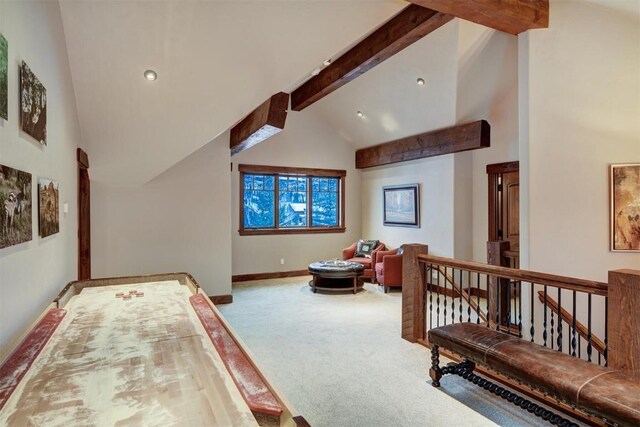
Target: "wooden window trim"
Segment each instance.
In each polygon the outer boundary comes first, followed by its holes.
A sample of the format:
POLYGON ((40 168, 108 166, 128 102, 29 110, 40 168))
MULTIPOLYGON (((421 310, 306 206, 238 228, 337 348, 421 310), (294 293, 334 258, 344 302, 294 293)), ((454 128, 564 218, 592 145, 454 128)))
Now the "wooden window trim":
POLYGON ((345 203, 346 199, 345 191, 346 187, 346 170, 268 166, 264 165, 250 165, 238 164, 239 178, 239 235, 243 236, 256 235, 276 235, 342 233, 346 231, 345 203), (244 174, 261 174, 274 176, 274 228, 244 228, 244 174), (278 176, 303 176, 308 178, 307 189, 307 223, 308 227, 297 227, 279 228, 279 183, 278 176), (312 191, 311 178, 339 178, 340 188, 338 214, 339 215, 338 226, 330 227, 311 226, 312 222, 312 191))

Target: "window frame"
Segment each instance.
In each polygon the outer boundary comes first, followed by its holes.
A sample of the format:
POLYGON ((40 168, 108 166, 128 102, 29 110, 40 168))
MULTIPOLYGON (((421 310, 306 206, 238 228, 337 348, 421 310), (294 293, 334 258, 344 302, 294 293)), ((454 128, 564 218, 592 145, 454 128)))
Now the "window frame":
POLYGON ((238 164, 239 178, 239 231, 240 236, 251 235, 303 234, 330 233, 342 233, 346 232, 345 205, 346 171, 342 170, 271 166, 261 165, 250 165, 238 164), (245 174, 251 174, 270 175, 274 176, 274 227, 264 228, 244 228, 244 178, 245 174), (307 227, 292 227, 280 228, 279 189, 279 176, 286 177, 307 177, 307 227), (312 220, 313 200, 312 195, 313 194, 311 178, 339 178, 338 190, 339 188, 337 213, 339 217, 337 226, 312 226, 312 220))

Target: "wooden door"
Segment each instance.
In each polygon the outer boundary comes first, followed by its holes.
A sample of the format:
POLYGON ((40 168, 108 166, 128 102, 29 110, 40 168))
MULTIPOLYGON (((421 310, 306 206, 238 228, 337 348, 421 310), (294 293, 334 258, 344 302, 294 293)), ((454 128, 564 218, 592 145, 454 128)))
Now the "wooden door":
POLYGON ((78 173, 78 280, 91 279, 91 256, 90 233, 90 182, 88 170, 89 166, 88 156, 82 149, 78 148, 77 151, 78 173))
POLYGON ((514 261, 512 266, 516 268, 519 251, 519 162, 510 162, 498 164, 488 165, 487 168, 489 187, 489 232, 488 236, 490 241, 505 241, 509 242, 509 248, 510 256, 514 261))
POLYGON ((519 172, 510 172, 502 174, 502 180, 500 189, 502 200, 502 209, 501 222, 499 231, 502 235, 501 240, 510 242, 510 250, 519 252, 519 172))

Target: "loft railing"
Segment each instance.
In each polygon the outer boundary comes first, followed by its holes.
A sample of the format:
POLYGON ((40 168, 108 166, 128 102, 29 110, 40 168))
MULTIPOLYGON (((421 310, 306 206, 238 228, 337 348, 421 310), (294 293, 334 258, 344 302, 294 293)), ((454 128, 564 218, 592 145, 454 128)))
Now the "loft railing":
POLYGON ((608 284, 529 271, 420 254, 418 261, 425 272, 422 276, 425 299, 425 325, 422 340, 426 343, 426 332, 431 328, 454 323, 473 322, 514 335, 598 364, 606 365, 606 327, 602 332, 604 336, 604 349, 594 330, 594 314, 606 309, 608 284), (579 316, 588 326, 582 335, 578 330, 579 316), (587 303, 587 307, 579 306, 578 301, 587 303), (564 316, 558 314, 558 306, 561 312, 564 316), (543 299, 540 303, 538 295, 543 299))
POLYGON ((447 324, 463 322, 475 322, 597 364, 613 367, 640 376, 640 323, 635 314, 640 302, 640 272, 632 270, 610 271, 608 283, 511 268, 502 265, 512 265, 505 242, 488 242, 488 259, 501 265, 484 264, 428 255, 426 245, 404 245, 403 268, 403 338, 428 346, 427 333, 429 329, 447 324))

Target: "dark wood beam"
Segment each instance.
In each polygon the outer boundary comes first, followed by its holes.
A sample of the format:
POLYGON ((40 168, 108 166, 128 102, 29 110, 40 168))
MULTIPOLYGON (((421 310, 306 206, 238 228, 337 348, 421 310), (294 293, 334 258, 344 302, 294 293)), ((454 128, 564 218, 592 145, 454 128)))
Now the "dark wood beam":
POLYGON ((289 101, 289 94, 281 92, 274 95, 262 104, 231 129, 230 138, 230 143, 231 155, 241 152, 261 142, 278 133, 284 129, 289 101))
POLYGON ((549 20, 549 0, 407 0, 412 3, 492 28, 504 32, 515 35, 531 29, 547 28, 549 20))
POLYGON ((490 125, 485 119, 466 124, 416 135, 362 149, 356 151, 356 168, 360 169, 424 158, 472 150, 490 146, 490 125))
POLYGON ((317 76, 313 77, 303 84, 292 93, 292 110, 300 111, 354 79, 453 19, 453 16, 424 8, 420 6, 410 5, 324 69, 317 76))

